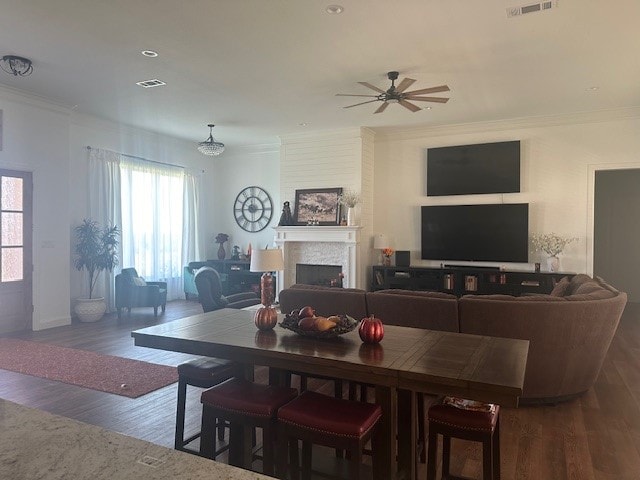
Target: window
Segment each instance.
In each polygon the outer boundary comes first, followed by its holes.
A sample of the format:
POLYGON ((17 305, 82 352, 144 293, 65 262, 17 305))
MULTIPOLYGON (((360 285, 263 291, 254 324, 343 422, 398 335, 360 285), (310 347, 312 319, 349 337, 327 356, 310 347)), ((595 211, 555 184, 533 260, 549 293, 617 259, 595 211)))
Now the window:
POLYGON ((122 267, 135 267, 139 275, 148 279, 167 281, 169 298, 173 297, 170 292, 179 292, 182 272, 182 267, 184 208, 183 204, 184 194, 185 174, 182 168, 156 164, 149 162, 140 162, 123 159, 120 163, 122 220, 122 267))
POLYGON ((24 234, 23 230, 24 220, 23 191, 25 181, 21 178, 6 176, 0 176, 0 282, 22 281, 24 277, 24 234))

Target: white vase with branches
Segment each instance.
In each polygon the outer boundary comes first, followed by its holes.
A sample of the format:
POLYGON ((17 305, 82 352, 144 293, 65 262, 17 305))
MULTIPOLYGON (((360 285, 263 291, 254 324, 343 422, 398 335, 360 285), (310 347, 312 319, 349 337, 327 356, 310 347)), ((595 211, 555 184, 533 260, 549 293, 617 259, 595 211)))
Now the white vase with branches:
POLYGON ((339 196, 339 201, 340 205, 347 207, 347 226, 356 226, 355 210, 355 206, 360 202, 360 197, 358 193, 350 190, 347 190, 339 196))
POLYGON ((568 237, 559 235, 552 232, 549 234, 533 234, 531 240, 534 251, 540 251, 547 254, 547 262, 548 270, 552 272, 558 272, 560 269, 560 254, 564 251, 565 247, 574 241, 578 241, 578 237, 568 237))

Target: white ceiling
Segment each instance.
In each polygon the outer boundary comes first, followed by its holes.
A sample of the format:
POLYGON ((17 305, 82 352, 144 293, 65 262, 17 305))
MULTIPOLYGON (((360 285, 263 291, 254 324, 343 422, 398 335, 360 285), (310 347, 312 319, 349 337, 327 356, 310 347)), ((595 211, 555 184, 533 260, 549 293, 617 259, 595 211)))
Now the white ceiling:
POLYGON ((0 0, 0 55, 13 54, 30 58, 34 63, 33 75, 19 79, 0 71, 0 83, 44 97, 83 113, 197 142, 208 137, 207 123, 215 123, 214 137, 230 146, 278 142, 277 135, 362 126, 375 128, 443 125, 640 106, 640 0, 558 0, 556 9, 507 19, 506 8, 535 2, 524 0, 121 0, 0 0), (450 102, 413 113, 399 105, 390 105, 384 113, 373 115, 378 103, 342 109, 362 99, 334 96, 338 93, 368 94, 373 92, 355 82, 365 81, 386 89, 389 69, 417 80, 409 91, 448 83, 450 102), (134 82, 156 78, 168 85, 146 90, 134 82), (324 9, 333 2, 345 6, 342 15, 329 15, 324 9), (139 53, 146 48, 159 52, 159 58, 146 58, 139 53))

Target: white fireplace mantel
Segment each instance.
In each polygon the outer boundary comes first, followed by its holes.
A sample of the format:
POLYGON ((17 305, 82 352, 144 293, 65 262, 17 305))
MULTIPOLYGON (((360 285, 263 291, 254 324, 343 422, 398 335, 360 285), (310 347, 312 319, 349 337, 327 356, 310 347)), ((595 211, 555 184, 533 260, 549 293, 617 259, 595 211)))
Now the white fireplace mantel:
POLYGON ((358 277, 360 257, 360 226, 280 226, 275 228, 275 244, 283 250, 284 264, 284 271, 278 272, 277 283, 279 291, 289 287, 295 280, 295 267, 297 263, 338 264, 342 265, 344 275, 343 284, 344 288, 356 288, 361 283, 358 277))

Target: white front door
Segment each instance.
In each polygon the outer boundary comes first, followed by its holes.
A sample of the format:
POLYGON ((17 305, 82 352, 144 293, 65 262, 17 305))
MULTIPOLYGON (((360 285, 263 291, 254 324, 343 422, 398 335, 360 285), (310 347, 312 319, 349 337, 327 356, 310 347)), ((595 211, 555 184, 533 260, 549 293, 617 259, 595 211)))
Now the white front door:
POLYGON ((31 173, 0 169, 0 334, 32 328, 32 180, 31 173))

